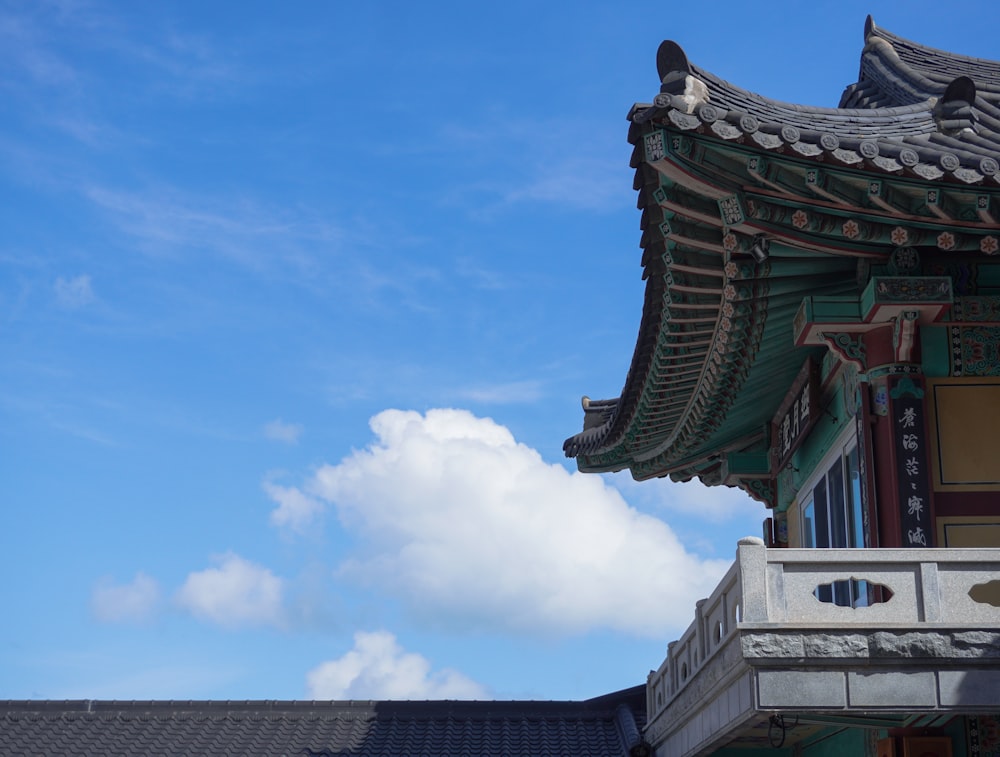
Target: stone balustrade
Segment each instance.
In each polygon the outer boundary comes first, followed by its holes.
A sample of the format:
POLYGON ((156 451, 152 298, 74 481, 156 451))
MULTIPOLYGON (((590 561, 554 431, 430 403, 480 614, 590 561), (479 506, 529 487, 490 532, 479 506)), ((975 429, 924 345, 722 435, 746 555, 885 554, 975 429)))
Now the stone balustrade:
POLYGON ((1000 549, 767 549, 761 540, 749 537, 739 541, 736 560, 709 598, 697 602, 694 621, 679 639, 669 644, 666 661, 649 676, 647 688, 650 742, 656 745, 672 739, 669 754, 696 754, 714 732, 746 722, 763 712, 800 711, 806 708, 827 712, 880 709, 918 711, 995 709, 1000 683, 1000 549))

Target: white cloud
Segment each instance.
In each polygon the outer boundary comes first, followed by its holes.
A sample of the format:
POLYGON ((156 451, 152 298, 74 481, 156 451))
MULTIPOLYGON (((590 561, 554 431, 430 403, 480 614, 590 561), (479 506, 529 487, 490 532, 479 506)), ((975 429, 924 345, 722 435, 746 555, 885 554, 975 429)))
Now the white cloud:
POLYGON ((95 297, 89 275, 80 275, 69 279, 61 277, 57 278, 54 284, 54 289, 57 300, 62 307, 73 308, 81 307, 94 301, 95 297))
POLYGON ((655 507, 662 508, 668 512, 693 516, 715 523, 744 521, 753 529, 745 535, 756 535, 765 507, 738 488, 725 486, 707 486, 696 480, 685 482, 674 482, 667 479, 658 479, 651 481, 635 481, 628 473, 608 474, 608 480, 632 501, 641 501, 655 507))
POLYGON ((342 576, 397 594, 416 611, 436 620, 465 621, 483 627, 504 627, 528 631, 582 632, 596 628, 609 628, 645 635, 659 635, 687 627, 697 599, 709 595, 730 560, 703 560, 686 551, 668 524, 630 508, 618 492, 597 476, 568 472, 565 468, 544 462, 536 451, 515 441, 509 429, 461 410, 437 409, 425 414, 388 409, 371 419, 376 441, 337 464, 321 467, 311 484, 313 491, 335 504, 342 523, 362 536, 363 543, 357 557, 341 566, 342 576))
POLYGON ((270 522, 277 527, 287 527, 295 531, 302 531, 324 510, 324 505, 316 499, 304 493, 296 487, 284 487, 265 481, 263 487, 268 496, 279 505, 270 513, 270 522))
POLYGON ((636 482, 626 470, 612 474, 605 474, 601 477, 621 492, 626 499, 646 511, 660 516, 669 522, 688 548, 706 556, 733 558, 738 539, 747 536, 761 536, 762 521, 769 514, 763 504, 754 500, 738 488, 719 485, 707 486, 696 480, 685 482, 673 482, 666 478, 636 482))
POLYGON ((430 661, 418 654, 407 652, 399 645, 394 635, 386 631, 359 632, 354 635, 354 647, 340 658, 322 663, 307 674, 308 697, 312 699, 487 699, 489 694, 482 686, 456 671, 446 668, 432 673, 430 661))
POLYGON ((108 578, 96 586, 91 596, 91 610, 97 619, 104 622, 143 622, 152 618, 159 603, 161 594, 158 582, 140 571, 130 583, 115 585, 108 578))
POLYGON ((213 558, 219 566, 190 573, 174 597, 178 605, 196 617, 227 627, 262 625, 283 626, 286 621, 283 599, 284 581, 265 568, 230 552, 213 558))
POLYGON ((269 439, 289 444, 297 444, 300 437, 303 432, 303 427, 301 424, 287 423, 279 418, 267 423, 264 427, 264 434, 269 439))

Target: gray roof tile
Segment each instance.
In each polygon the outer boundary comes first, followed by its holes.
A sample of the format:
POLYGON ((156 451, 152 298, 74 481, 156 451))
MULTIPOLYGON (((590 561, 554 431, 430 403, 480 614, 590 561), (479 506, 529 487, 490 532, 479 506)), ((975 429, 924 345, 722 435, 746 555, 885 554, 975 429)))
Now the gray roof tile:
MULTIPOLYGON (((678 89, 684 82, 669 73, 654 107, 636 105, 629 115, 635 122, 662 121, 682 130, 700 130, 724 140, 742 140, 745 134, 760 132, 751 140, 765 150, 781 150, 785 142, 767 137, 789 127, 799 131, 801 141, 824 148, 816 135, 837 136, 842 151, 858 152, 860 140, 872 141, 883 155, 893 155, 909 144, 921 145, 920 159, 934 169, 948 152, 961 160, 944 171, 926 170, 922 172, 934 178, 976 183, 992 181, 979 170, 981 159, 1000 157, 1000 63, 957 55, 918 45, 877 28, 870 18, 866 24, 866 41, 858 82, 847 86, 838 109, 781 102, 750 92, 688 62, 678 44, 667 41, 663 46, 671 55, 658 54, 658 67, 683 64, 684 71, 700 80, 708 90, 708 101, 690 115, 678 89)), ((866 156, 850 157, 843 152, 830 156, 852 164, 866 156)), ((820 159, 822 154, 800 149, 795 152, 820 159)), ((895 164, 874 164, 875 169, 896 170, 895 164)), ((953 165, 947 157, 944 166, 953 165)))
POLYGON ((644 723, 645 689, 641 686, 582 702, 499 701, 355 702, 296 702, 284 701, 224 702, 0 701, 0 755, 69 754, 90 757, 117 755, 295 755, 301 757, 449 756, 566 754, 576 757, 626 757, 644 723))

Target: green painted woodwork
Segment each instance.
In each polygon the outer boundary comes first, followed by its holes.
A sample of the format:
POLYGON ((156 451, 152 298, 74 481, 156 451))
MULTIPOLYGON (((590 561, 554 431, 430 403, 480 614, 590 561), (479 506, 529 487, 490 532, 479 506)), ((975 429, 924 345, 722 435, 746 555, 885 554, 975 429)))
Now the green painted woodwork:
POLYGON ((801 446, 792 456, 786 475, 779 480, 778 502, 780 508, 785 509, 793 501, 804 483, 813 473, 839 436, 846 428, 854 423, 853 417, 847 409, 852 404, 845 401, 844 392, 852 390, 853 386, 844 381, 843 373, 841 378, 824 393, 820 403, 823 413, 813 430, 801 446))
POLYGON ((927 325, 920 328, 920 340, 923 374, 929 377, 945 377, 951 374, 951 365, 950 328, 945 325, 927 325))
POLYGON ((945 276, 909 276, 907 277, 873 277, 862 292, 861 301, 861 312, 864 319, 869 320, 878 305, 901 305, 925 303, 944 304, 952 304, 952 278, 945 276))
POLYGON ((765 475, 770 472, 771 461, 769 452, 764 451, 760 452, 729 453, 726 458, 728 473, 734 476, 748 476, 765 475))
POLYGON ((995 293, 1000 293, 1000 262, 997 264, 981 265, 977 266, 977 278, 979 287, 993 289, 995 293))
POLYGON ((890 398, 894 400, 909 396, 918 399, 923 399, 925 392, 909 375, 904 375, 889 393, 890 398))
POLYGON ((711 757, 792 757, 795 753, 794 749, 790 746, 782 749, 775 749, 768 746, 764 746, 756 748, 739 746, 740 747, 729 747, 716 750, 711 753, 711 757))
MULTIPOLYGON (((687 132, 684 136, 694 144, 684 154, 691 158, 699 157, 702 165, 711 168, 719 165, 730 173, 729 180, 781 190, 784 202, 797 200, 801 206, 811 205, 818 199, 838 201, 843 206, 882 221, 898 222, 898 216, 914 216, 913 220, 926 228, 940 230, 941 216, 935 210, 955 215, 956 219, 974 223, 981 222, 980 211, 995 206, 1000 196, 1000 188, 988 186, 968 186, 940 184, 930 188, 918 178, 884 174, 873 177, 870 172, 855 167, 828 165, 821 167, 814 161, 776 153, 761 156, 752 145, 718 141, 706 135, 687 132)), ((983 222, 984 231, 990 224, 983 222)))
POLYGON ((952 329, 952 345, 958 348, 958 355, 953 355, 952 375, 973 376, 1000 376, 1000 326, 976 324, 952 329), (957 331, 957 346, 955 336, 957 331))
POLYGON ((942 731, 944 735, 950 736, 952 740, 953 752, 952 757, 974 757, 969 754, 968 743, 968 720, 964 717, 957 717, 943 727, 942 731))
POLYGON ((835 324, 858 323, 862 321, 860 309, 857 296, 848 295, 846 296, 825 296, 821 297, 809 296, 803 298, 794 320, 794 335, 797 340, 808 324, 835 324))
POLYGON ((847 755, 869 755, 868 746, 870 735, 868 729, 856 728, 847 728, 839 731, 832 729, 824 731, 803 741, 797 753, 803 757, 843 757, 847 755))
MULTIPOLYGON (((951 303, 951 290, 917 300, 908 299, 907 282, 956 282, 955 295, 1000 291, 1000 265, 988 265, 982 253, 1000 252, 1000 228, 989 222, 989 209, 1000 207, 1000 187, 928 182, 910 174, 873 174, 860 163, 843 166, 764 148, 760 140, 777 138, 763 133, 737 141, 733 125, 670 110, 662 123, 633 123, 630 132, 642 220, 642 263, 647 284, 643 320, 621 407, 601 444, 577 455, 580 470, 599 472, 629 468, 636 479, 668 475, 681 481, 698 476, 708 484, 760 475, 766 426, 807 354, 820 359, 833 348, 865 368, 865 356, 858 336, 833 326, 864 323, 880 306, 927 302, 951 303), (823 343, 796 349, 795 338, 809 324, 832 324, 809 339, 823 343), (755 236, 762 233, 770 240, 769 257, 760 265, 750 255, 755 236)), ((952 363, 943 331, 927 336, 924 359, 942 372, 952 363)))
MULTIPOLYGON (((875 757, 868 745, 884 735, 885 731, 851 725, 851 718, 845 717, 843 726, 834 726, 810 733, 804 738, 796 739, 796 728, 803 729, 807 727, 803 724, 790 729, 786 736, 786 745, 776 749, 769 746, 766 741, 766 731, 762 726, 760 735, 755 734, 754 743, 764 742, 759 746, 751 746, 742 741, 739 746, 728 746, 711 752, 711 757, 792 757, 843 757, 847 755, 854 757, 875 757)), ((794 722, 794 715, 789 714, 785 716, 794 722)), ((955 751, 954 757, 959 757, 959 752, 955 751)))

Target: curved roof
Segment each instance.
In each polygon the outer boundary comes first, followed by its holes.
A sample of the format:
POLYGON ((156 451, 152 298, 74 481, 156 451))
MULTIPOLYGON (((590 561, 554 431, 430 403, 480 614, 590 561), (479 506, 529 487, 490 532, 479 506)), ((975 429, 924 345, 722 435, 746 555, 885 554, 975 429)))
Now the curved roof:
POLYGON ((750 139, 764 151, 791 151, 809 159, 868 164, 866 169, 888 173, 911 172, 926 180, 949 180, 1000 187, 1000 63, 955 55, 912 43, 877 28, 869 16, 858 83, 847 86, 838 109, 786 103, 753 93, 688 63, 682 49, 670 40, 661 46, 659 62, 664 85, 652 105, 636 112, 632 119, 641 122, 665 119, 678 129, 689 130, 708 125, 721 139, 750 139), (691 79, 704 85, 705 97, 699 100, 691 91, 691 79))
POLYGON ((1000 100, 1000 62, 971 57, 940 50, 912 42, 876 26, 870 15, 865 24, 865 48, 862 54, 859 82, 847 88, 840 107, 876 107, 875 102, 883 106, 899 104, 904 92, 909 92, 918 100, 941 94, 950 82, 961 76, 968 76, 976 83, 981 98, 996 105, 1000 100), (871 105, 855 105, 861 100, 860 91, 869 92, 871 97, 876 98, 871 105))
POLYGON ((1000 64, 924 48, 881 30, 868 18, 859 81, 847 88, 838 109, 784 103, 747 91, 691 64, 676 42, 663 42, 656 57, 661 89, 651 104, 636 104, 628 115, 641 219, 645 296, 636 348, 621 396, 612 400, 584 401, 584 430, 566 440, 564 450, 585 472, 630 469, 636 478, 670 475, 678 480, 698 476, 706 483, 734 483, 726 468, 729 453, 767 452, 767 424, 811 351, 793 348, 792 317, 807 295, 857 296, 862 267, 885 262, 894 247, 911 246, 947 251, 994 252, 1000 245, 1000 64))

